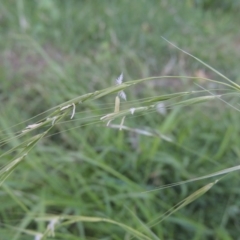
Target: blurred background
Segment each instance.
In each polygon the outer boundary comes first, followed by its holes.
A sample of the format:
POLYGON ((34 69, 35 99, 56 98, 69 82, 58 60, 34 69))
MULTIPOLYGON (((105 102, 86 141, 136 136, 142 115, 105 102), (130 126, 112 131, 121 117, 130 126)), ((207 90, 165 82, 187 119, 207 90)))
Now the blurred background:
MULTIPOLYGON (((114 80, 123 72, 125 81, 155 76, 190 76, 208 78, 223 81, 218 75, 190 57, 170 45, 161 36, 207 63, 237 83, 240 82, 239 66, 240 58, 240 1, 194 0, 179 1, 173 0, 104 1, 64 0, 10 0, 6 1, 0 0, 0 87, 1 109, 0 126, 9 138, 14 137, 14 131, 20 130, 27 125, 22 122, 40 113, 77 96, 114 85, 114 80), (20 123, 16 128, 9 128, 20 123)), ((161 113, 155 111, 150 114, 135 115, 125 120, 127 126, 141 129, 152 128, 174 139, 173 143, 150 137, 103 127, 99 121, 100 117, 114 110, 114 96, 112 95, 78 106, 74 121, 63 123, 55 126, 51 136, 42 140, 26 159, 8 179, 0 190, 0 239, 33 239, 33 235, 17 230, 26 229, 43 232, 46 226, 43 222, 34 222, 31 217, 46 214, 63 214, 106 217, 127 225, 142 232, 143 227, 142 223, 147 224, 168 210, 187 196, 213 180, 208 179, 158 191, 143 193, 166 184, 187 180, 238 165, 240 153, 239 146, 239 113, 233 109, 219 101, 215 101, 183 108, 176 107, 161 113)), ((226 240, 239 239, 240 194, 238 173, 231 173, 200 198, 150 229, 161 239, 221 239, 226 240)), ((108 223, 87 223, 80 222, 58 228, 55 239, 132 239, 124 229, 108 223)), ((157 95, 194 90, 200 90, 189 78, 170 78, 149 81, 126 90, 128 100, 125 104, 141 104, 141 99, 157 95)), ((205 88, 216 87, 202 79, 199 84, 205 88)), ((224 99, 230 103, 238 101, 237 97, 224 99)), ((13 138, 9 148, 14 146, 20 142, 13 138)), ((9 160, 11 156, 0 160, 3 165, 9 160)), ((2 153, 7 149, 1 148, 2 153)))

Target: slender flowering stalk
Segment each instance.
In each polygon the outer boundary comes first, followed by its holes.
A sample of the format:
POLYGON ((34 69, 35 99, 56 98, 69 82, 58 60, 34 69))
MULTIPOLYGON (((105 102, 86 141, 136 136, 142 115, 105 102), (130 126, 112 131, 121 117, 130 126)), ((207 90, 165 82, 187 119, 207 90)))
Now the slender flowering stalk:
POLYGON ((124 122, 126 116, 124 116, 121 121, 119 130, 122 130, 124 122))

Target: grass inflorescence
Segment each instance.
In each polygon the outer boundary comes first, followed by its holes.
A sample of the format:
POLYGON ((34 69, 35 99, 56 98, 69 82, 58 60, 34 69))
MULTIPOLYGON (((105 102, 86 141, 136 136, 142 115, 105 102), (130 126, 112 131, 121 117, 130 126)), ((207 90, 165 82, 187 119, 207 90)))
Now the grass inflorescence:
POLYGON ((239 30, 234 27, 239 17, 223 5, 212 9, 208 4, 197 4, 193 1, 180 2, 172 1, 139 1, 137 5, 128 1, 115 2, 103 1, 98 3, 89 1, 35 1, 18 0, 16 6, 10 2, 0 3, 1 40, 0 69, 1 86, 0 193, 1 200, 0 215, 0 238, 17 240, 74 239, 238 239, 239 197, 239 122, 239 67, 238 40, 239 30))

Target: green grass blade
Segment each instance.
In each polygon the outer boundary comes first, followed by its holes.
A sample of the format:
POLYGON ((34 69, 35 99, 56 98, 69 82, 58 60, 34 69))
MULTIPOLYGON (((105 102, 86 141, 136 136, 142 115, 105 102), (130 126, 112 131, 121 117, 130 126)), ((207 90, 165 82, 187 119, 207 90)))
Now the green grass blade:
POLYGON ((229 82, 239 90, 240 90, 240 86, 228 78, 224 75, 222 74, 214 68, 204 62, 198 58, 189 53, 178 47, 166 39, 167 38, 162 37, 164 40, 179 50, 195 59, 196 60, 201 63, 205 66, 210 69, 217 74, 229 82))

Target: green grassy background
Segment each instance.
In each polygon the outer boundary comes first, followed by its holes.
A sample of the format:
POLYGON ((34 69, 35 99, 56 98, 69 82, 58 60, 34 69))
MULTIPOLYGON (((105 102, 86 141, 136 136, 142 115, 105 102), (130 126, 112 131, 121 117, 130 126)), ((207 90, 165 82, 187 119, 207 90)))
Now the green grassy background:
MULTIPOLYGON (((10 0, 0 2, 0 87, 1 108, 0 127, 8 130, 2 133, 2 138, 14 136, 14 132, 22 129, 33 122, 21 123, 26 120, 65 101, 83 94, 113 85, 116 77, 123 71, 125 81, 160 75, 185 76, 203 76, 221 81, 221 78, 198 62, 174 48, 160 37, 163 36, 185 50, 209 64, 234 81, 240 82, 239 67, 240 57, 239 2, 233 0, 231 4, 221 4, 216 1, 145 1, 110 1, 44 0, 38 1, 10 0), (22 123, 13 129, 9 126, 22 123)), ((32 221, 32 216, 48 214, 60 214, 81 215, 110 218, 146 233, 142 223, 146 224, 158 217, 193 192, 212 181, 208 179, 162 190, 144 193, 162 185, 186 180, 238 165, 240 153, 239 146, 239 137, 240 129, 238 112, 219 101, 210 102, 190 107, 174 107, 163 116, 156 112, 143 115, 135 115, 125 120, 127 126, 144 129, 150 127, 167 135, 174 139, 174 144, 157 139, 103 127, 103 124, 93 122, 113 110, 115 96, 112 95, 78 106, 74 121, 57 125, 51 136, 42 140, 21 165, 17 168, 0 189, 0 239, 34 239, 31 235, 19 233, 18 229, 28 229, 43 232, 46 227, 44 223, 32 221)), ((240 190, 238 173, 232 173, 223 179, 203 196, 151 229, 159 239, 215 239, 222 240, 239 239, 240 190)), ((55 239, 130 239, 130 235, 119 227, 106 223, 78 223, 58 228, 55 239)), ((201 90, 191 81, 184 78, 178 79, 173 77, 168 79, 150 81, 125 90, 129 101, 124 104, 140 104, 141 99, 156 95, 193 90, 201 90)), ((14 139, 6 146, 1 148, 2 153, 9 147, 15 146, 20 140, 14 139)), ((200 80, 200 85, 206 88, 217 87, 200 80)), ((237 96, 224 99, 231 103, 238 103, 237 96)), ((11 156, 0 159, 2 165, 6 164, 11 158, 11 156)))

